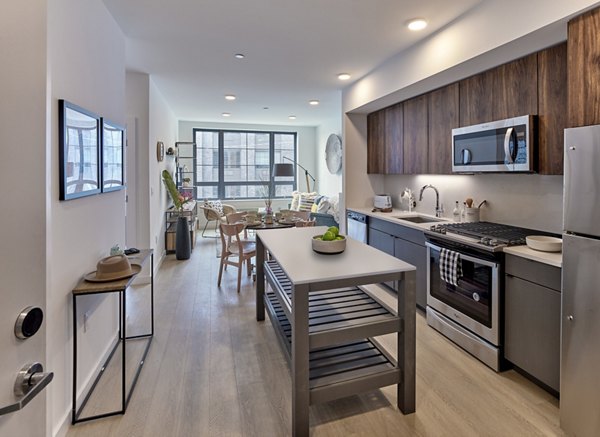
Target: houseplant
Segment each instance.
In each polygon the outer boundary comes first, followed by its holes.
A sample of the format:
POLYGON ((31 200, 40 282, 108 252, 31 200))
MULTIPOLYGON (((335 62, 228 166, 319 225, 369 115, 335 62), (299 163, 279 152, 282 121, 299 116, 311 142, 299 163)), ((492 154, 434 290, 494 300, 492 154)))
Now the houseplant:
POLYGON ((176 258, 179 260, 185 260, 190 258, 191 254, 191 240, 188 219, 183 213, 184 205, 192 199, 183 195, 178 191, 170 173, 166 170, 163 170, 162 175, 163 181, 172 200, 175 208, 178 212, 178 216, 176 228, 176 239, 175 244, 176 258))

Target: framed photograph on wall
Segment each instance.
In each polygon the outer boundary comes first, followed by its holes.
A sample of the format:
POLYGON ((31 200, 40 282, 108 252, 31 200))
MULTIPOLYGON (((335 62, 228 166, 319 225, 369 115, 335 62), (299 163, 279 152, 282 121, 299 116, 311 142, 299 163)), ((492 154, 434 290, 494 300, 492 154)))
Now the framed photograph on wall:
POLYGON ((124 154, 126 137, 125 134, 125 128, 102 117, 102 192, 109 192, 119 190, 124 188, 125 184, 124 154))
POLYGON ((100 179, 100 146, 101 142, 100 133, 100 117, 93 113, 64 100, 59 100, 59 163, 60 185, 60 200, 68 200, 99 193, 101 192, 100 179))

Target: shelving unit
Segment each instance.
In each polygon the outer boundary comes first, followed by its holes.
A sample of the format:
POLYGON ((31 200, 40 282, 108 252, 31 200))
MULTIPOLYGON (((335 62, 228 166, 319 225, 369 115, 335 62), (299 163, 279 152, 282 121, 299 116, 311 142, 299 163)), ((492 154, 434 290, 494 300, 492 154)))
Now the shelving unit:
MULTIPOLYGON (((179 213, 174 207, 170 207, 165 213, 166 226, 165 227, 165 250, 167 253, 171 253, 175 252, 176 231, 177 221, 179 213)), ((196 201, 190 201, 184 205, 184 209, 183 213, 188 219, 190 232, 191 244, 192 251, 195 245, 196 233, 198 220, 197 215, 196 201)))
POLYGON ((196 190, 194 169, 196 166, 196 150, 195 143, 187 142, 178 142, 177 145, 176 168, 176 185, 179 192, 185 195, 190 194, 192 199, 196 199, 196 190), (189 179, 189 182, 185 182, 184 179, 189 179))
POLYGON ((294 436, 309 435, 308 405, 324 402, 394 384, 398 386, 398 407, 406 415, 415 411, 415 312, 414 267, 350 238, 345 253, 336 256, 319 255, 311 251, 310 238, 321 229, 294 228, 287 230, 258 231, 257 239, 257 320, 264 320, 265 308, 292 369, 292 431, 294 436), (391 281, 398 281, 398 308, 393 309, 369 292, 364 285, 391 281), (398 357, 391 356, 373 337, 397 332, 398 357), (289 241, 295 241, 295 250, 289 251, 289 241), (264 252, 268 250, 270 257, 268 261, 264 252))

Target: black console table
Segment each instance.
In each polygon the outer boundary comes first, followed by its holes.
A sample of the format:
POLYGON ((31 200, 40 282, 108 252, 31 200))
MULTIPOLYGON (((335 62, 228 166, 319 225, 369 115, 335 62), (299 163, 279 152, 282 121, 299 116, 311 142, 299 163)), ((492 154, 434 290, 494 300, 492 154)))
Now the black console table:
POLYGON ((140 335, 126 336, 126 291, 137 276, 109 282, 89 282, 82 279, 72 291, 73 305, 73 375, 72 424, 111 416, 125 413, 129 402, 148 352, 154 333, 154 264, 153 249, 142 250, 137 254, 128 256, 130 263, 144 266, 150 259, 150 332, 140 335), (79 297, 106 293, 119 293, 119 339, 116 343, 84 398, 79 408, 77 408, 78 345, 77 324, 77 302, 79 297), (121 390, 120 403, 122 407, 118 410, 84 417, 80 416, 115 352, 121 344, 122 361, 121 372, 121 390), (140 339, 147 338, 148 342, 138 365, 129 390, 126 389, 126 346, 127 340, 140 339))

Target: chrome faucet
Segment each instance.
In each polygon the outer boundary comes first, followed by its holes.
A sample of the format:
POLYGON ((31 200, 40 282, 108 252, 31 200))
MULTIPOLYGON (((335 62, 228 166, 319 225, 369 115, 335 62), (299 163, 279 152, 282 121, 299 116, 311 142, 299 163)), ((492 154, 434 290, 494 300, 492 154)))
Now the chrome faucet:
POLYGON ((436 196, 435 215, 438 218, 442 216, 443 210, 443 206, 441 209, 439 202, 439 193, 438 189, 434 186, 430 184, 427 185, 423 186, 420 191, 419 200, 420 201, 424 200, 423 199, 423 194, 424 190, 428 188, 432 188, 435 192, 436 196))

